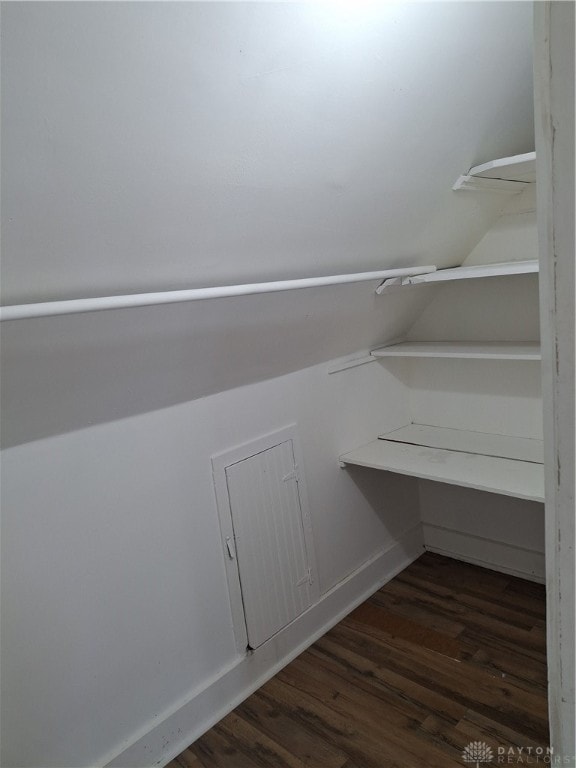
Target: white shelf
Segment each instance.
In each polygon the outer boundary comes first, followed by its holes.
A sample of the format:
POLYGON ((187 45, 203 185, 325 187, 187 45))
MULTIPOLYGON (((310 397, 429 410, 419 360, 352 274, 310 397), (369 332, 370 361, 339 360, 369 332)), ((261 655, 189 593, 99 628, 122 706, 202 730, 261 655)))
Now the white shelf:
POLYGON ((419 284, 423 283, 494 277, 523 274, 538 273, 539 269, 539 263, 536 259, 521 261, 465 266, 449 269, 444 269, 428 274, 403 279, 403 284, 419 284))
MULTIPOLYGON (((511 458, 419 445, 385 439, 378 439, 340 457, 341 466, 354 465, 396 473, 532 501, 544 502, 544 469, 542 464, 511 458)), ((502 452, 511 446, 505 436, 502 440, 502 452)), ((466 444, 466 435, 457 438, 466 444)), ((493 435, 493 442, 497 444, 499 436, 493 435)))
POLYGON ((464 266, 446 269, 441 269, 431 273, 401 278, 391 278, 385 281, 375 290, 379 294, 395 291, 404 286, 418 285, 433 282, 440 282, 467 279, 473 279, 535 273, 539 272, 539 263, 536 259, 476 265, 464 266))
POLYGON ((453 190, 489 191, 507 194, 517 194, 536 181, 535 160, 535 152, 531 152, 514 156, 494 160, 471 168, 468 173, 459 177, 453 186, 453 190))
POLYGON ((532 183, 536 181, 536 152, 530 152, 505 158, 495 160, 470 168, 469 175, 481 178, 487 178, 532 183))
POLYGON ((473 359, 516 360, 541 360, 540 344, 533 342, 435 342, 405 342, 383 347, 372 351, 371 355, 378 358, 390 357, 403 358, 450 358, 473 359))
POLYGON ((495 457, 513 459, 539 464, 543 464, 543 444, 541 440, 480 432, 416 424, 410 424, 399 429, 381 435, 378 439, 428 447, 495 457))

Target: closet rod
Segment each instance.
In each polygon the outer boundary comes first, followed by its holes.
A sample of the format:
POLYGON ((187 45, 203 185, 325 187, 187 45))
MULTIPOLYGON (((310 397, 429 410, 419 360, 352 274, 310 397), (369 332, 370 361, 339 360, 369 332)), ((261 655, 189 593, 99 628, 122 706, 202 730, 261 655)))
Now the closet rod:
POLYGON ((5 306, 0 308, 0 321, 83 313, 117 309, 240 296, 350 283, 427 274, 436 270, 435 266, 399 268, 377 271, 267 282, 238 285, 211 287, 183 290, 66 300, 5 306))

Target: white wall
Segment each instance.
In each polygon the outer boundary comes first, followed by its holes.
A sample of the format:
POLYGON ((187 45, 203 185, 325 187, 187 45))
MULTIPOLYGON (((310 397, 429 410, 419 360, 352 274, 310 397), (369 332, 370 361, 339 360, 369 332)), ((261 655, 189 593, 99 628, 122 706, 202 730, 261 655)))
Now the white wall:
POLYGON ((533 149, 531 46, 531 3, 385 3, 379 7, 344 3, 4 3, 2 27, 3 175, 3 301, 9 303, 69 297, 334 273, 413 263, 458 264, 484 232, 500 204, 489 196, 459 196, 450 191, 453 181, 475 163, 533 149))
POLYGON ((3 655, 9 662, 3 668, 3 766, 96 766, 168 712, 179 701, 226 668, 236 656, 210 464, 211 455, 296 421, 304 451, 304 471, 312 513, 320 586, 323 593, 371 557, 400 539, 418 521, 416 484, 409 479, 339 469, 337 455, 407 421, 402 384, 373 363, 330 375, 325 365, 181 405, 28 443, 3 452, 3 655), (385 415, 378 406, 385 391, 389 407, 385 415))
MULTIPOLYGON (((542 418, 540 368, 538 361, 449 360, 427 359, 411 361, 406 379, 410 385, 411 410, 414 422, 419 423, 542 439, 542 418)), ((410 330, 408 337, 413 340, 516 341, 538 341, 538 279, 536 274, 466 281, 456 281, 441 288, 410 330)))
MULTIPOLYGON (((405 379, 410 385, 411 412, 413 420, 419 423, 542 439, 542 416, 540 364, 532 361, 440 360, 412 360, 405 379)), ((407 335, 409 340, 478 341, 536 341, 540 340, 538 281, 537 274, 498 277, 452 282, 437 288, 434 296, 412 325, 407 335)), ((530 189, 509 201, 502 213, 464 260, 465 265, 532 259, 537 259, 538 251, 534 189, 530 189)))
POLYGON ((541 583, 545 581, 544 530, 544 513, 542 504, 428 481, 420 481, 420 510, 425 545, 428 550, 541 583))
POLYGON ((414 295, 407 301, 402 297, 378 297, 374 292, 377 282, 229 299, 2 323, 3 386, 1 394, 4 412, 3 445, 13 445, 165 407, 279 375, 381 343, 404 332, 431 297, 425 294, 414 295))
MULTIPOLYGON (((335 8, 283 3, 13 3, 4 5, 2 29, 3 153, 3 290, 6 303, 318 274, 418 263, 459 264, 495 218, 501 203, 490 196, 462 196, 450 191, 456 177, 478 162, 533 149, 530 3, 388 3, 377 16, 339 16, 335 8)), ((328 623, 386 575, 385 552, 399 542, 396 565, 415 554, 418 535, 406 546, 401 535, 417 522, 416 481, 337 466, 338 455, 408 421, 406 381, 377 362, 328 376, 326 361, 373 347, 406 331, 435 291, 375 298, 368 284, 270 296, 7 323, 2 328, 4 426, 2 540, 3 761, 12 766, 98 766, 131 748, 134 765, 151 764, 222 711, 222 703, 196 697, 237 664, 210 468, 210 455, 296 421, 301 432, 324 610, 321 621, 328 623), (201 714, 160 735, 154 752, 144 736, 166 717, 168 723, 194 699, 202 702, 201 714), (340 581, 372 561, 373 581, 340 581)), ((272 643, 264 668, 243 663, 224 700, 230 703, 310 637, 298 628, 280 650, 272 643)))

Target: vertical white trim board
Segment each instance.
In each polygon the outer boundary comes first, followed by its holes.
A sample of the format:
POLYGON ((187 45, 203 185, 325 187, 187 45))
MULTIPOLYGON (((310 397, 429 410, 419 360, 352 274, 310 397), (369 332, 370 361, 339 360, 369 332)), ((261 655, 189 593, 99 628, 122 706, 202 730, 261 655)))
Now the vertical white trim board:
POLYGON ((419 557, 424 551, 421 527, 419 523, 407 531, 389 547, 377 553, 350 575, 330 590, 314 605, 253 653, 239 657, 235 663, 224 669, 202 689, 193 691, 187 699, 179 702, 167 712, 160 714, 147 730, 105 763, 105 768, 148 768, 166 764, 225 716, 262 685, 375 592, 419 557))
POLYGON ((574 767, 576 759, 575 652, 575 451, 574 434, 575 382, 574 378, 575 330, 575 154, 574 150, 575 110, 574 76, 575 56, 575 6, 573 2, 535 2, 534 7, 534 59, 537 210, 540 262, 540 317, 542 348, 542 381, 544 420, 547 616, 550 736, 555 755, 564 756, 574 767))

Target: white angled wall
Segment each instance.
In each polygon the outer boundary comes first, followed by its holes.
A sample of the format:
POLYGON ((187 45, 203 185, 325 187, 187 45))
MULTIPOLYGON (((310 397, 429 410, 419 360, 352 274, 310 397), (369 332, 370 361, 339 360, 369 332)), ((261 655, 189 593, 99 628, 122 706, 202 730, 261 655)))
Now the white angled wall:
MULTIPOLYGON (((374 13, 361 4, 262 3, 7 3, 2 13, 3 179, 3 301, 10 303, 322 275, 416 264, 457 265, 498 216, 500 200, 452 193, 451 184, 465 169, 489 159, 532 150, 531 3, 383 3, 374 13)), ((282 647, 272 641, 240 669, 219 701, 210 693, 238 662, 211 473, 210 456, 296 422, 300 428, 321 592, 316 629, 329 623, 386 575, 387 551, 398 568, 420 550, 416 481, 359 469, 341 470, 336 457, 410 420, 405 378, 375 362, 330 375, 328 360, 360 353, 403 334, 435 294, 424 290, 377 298, 365 284, 248 298, 3 324, 2 723, 3 763, 28 768, 94 768, 117 758, 123 767, 152 765, 202 727, 309 638, 310 632, 294 628, 282 647), (149 742, 146 735, 196 700, 199 711, 149 742)))

